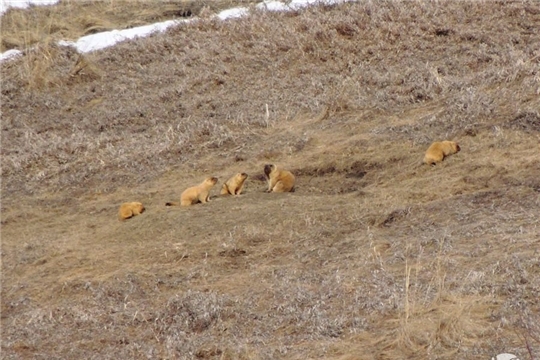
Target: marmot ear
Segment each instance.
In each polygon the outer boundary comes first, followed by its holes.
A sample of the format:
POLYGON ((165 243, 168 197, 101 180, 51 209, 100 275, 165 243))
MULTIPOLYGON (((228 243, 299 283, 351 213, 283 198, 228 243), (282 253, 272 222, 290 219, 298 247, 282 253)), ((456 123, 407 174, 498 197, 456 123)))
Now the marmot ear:
POLYGON ((460 147, 457 143, 456 145, 456 150, 459 151, 462 149, 460 147))

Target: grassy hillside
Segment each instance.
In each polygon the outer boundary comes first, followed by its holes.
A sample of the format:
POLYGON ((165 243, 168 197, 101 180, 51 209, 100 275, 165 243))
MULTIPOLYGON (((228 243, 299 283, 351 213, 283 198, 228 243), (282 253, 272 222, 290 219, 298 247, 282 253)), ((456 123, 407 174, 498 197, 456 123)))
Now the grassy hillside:
POLYGON ((39 43, 62 40, 70 40, 74 41, 83 36, 116 29, 125 29, 171 19, 188 18, 194 16, 202 16, 235 6, 245 6, 259 2, 261 0, 160 0, 159 2, 143 0, 64 0, 53 6, 32 6, 31 10, 15 8, 11 8, 3 15, 0 24, 1 34, 0 53, 13 48, 21 50, 39 43))
POLYGON ((253 13, 250 17, 226 22, 206 20, 84 56, 45 40, 19 60, 1 63, 2 93, 2 259, 1 342, 3 359, 134 359, 205 359, 487 359, 507 351, 527 360, 540 357, 540 35, 540 5, 535 1, 505 2, 421 1, 364 2, 318 7, 291 13, 253 13), (210 203, 186 208, 164 206, 165 202, 177 200, 186 187, 200 183, 207 175, 220 178, 210 203), (275 163, 295 173, 297 180, 296 193, 267 194, 262 172, 265 163, 275 163), (447 139, 459 142, 461 151, 433 167, 420 164, 430 142, 447 139), (217 196, 222 183, 239 170, 249 174, 245 194, 234 198, 217 196), (147 212, 124 222, 117 221, 118 205, 125 201, 143 201, 147 212))

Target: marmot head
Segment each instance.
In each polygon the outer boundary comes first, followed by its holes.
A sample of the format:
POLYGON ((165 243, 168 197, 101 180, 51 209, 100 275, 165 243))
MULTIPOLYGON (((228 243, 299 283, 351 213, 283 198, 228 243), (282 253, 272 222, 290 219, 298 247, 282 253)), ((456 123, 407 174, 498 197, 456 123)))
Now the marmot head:
POLYGON ((269 177, 271 173, 272 172, 274 171, 276 167, 272 164, 266 164, 264 167, 264 172, 267 177, 269 177))
POLYGON ((137 209, 140 212, 138 213, 143 213, 145 210, 145 208, 142 203, 138 202, 133 202, 132 204, 136 210, 137 209))
POLYGON ((248 176, 248 174, 246 173, 238 173, 237 176, 238 177, 242 179, 246 179, 248 176))
POLYGON ((460 147, 459 146, 456 142, 452 141, 445 141, 445 143, 449 145, 452 150, 453 153, 456 153, 460 151, 460 147))
POLYGON ((209 177, 205 179, 205 183, 212 185, 215 185, 217 183, 218 179, 217 177, 209 177))

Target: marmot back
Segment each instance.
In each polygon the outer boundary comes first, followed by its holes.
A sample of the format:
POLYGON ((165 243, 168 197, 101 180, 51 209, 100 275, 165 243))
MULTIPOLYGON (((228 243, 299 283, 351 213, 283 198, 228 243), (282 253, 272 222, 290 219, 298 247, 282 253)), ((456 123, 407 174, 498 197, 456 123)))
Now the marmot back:
POLYGON ((461 149, 457 143, 452 141, 444 141, 440 142, 435 142, 430 146, 426 152, 423 162, 427 164, 433 165, 442 161, 446 157, 450 155, 458 153, 461 149))
POLYGON ((124 220, 143 213, 145 209, 142 203, 138 202, 128 202, 121 204, 118 215, 119 219, 120 220, 124 220))

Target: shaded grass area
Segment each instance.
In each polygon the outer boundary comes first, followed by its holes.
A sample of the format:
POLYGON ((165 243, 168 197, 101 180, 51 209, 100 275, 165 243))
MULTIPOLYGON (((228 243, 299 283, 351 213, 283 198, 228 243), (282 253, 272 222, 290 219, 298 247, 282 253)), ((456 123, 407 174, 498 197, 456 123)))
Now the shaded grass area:
POLYGON ((171 29, 166 33, 81 57, 70 49, 44 45, 16 61, 2 65, 2 351, 6 358, 49 358, 392 359, 404 358, 478 359, 509 351, 524 359, 538 356, 540 275, 538 207, 540 203, 539 119, 540 59, 536 46, 540 35, 530 29, 540 27, 537 2, 490 3, 417 1, 342 4, 289 13, 253 13, 251 17, 228 22, 207 21, 171 29), (168 209, 163 205, 210 174, 220 178, 210 204, 168 209), (278 163, 297 175, 297 191, 291 194, 265 194, 262 171, 264 163, 278 163), (432 140, 457 140, 463 150, 434 167, 420 165, 424 152, 432 140), (222 182, 238 170, 249 173, 245 196, 215 197, 222 182), (143 201, 148 211, 122 224, 116 220, 117 206, 124 201, 143 201))

